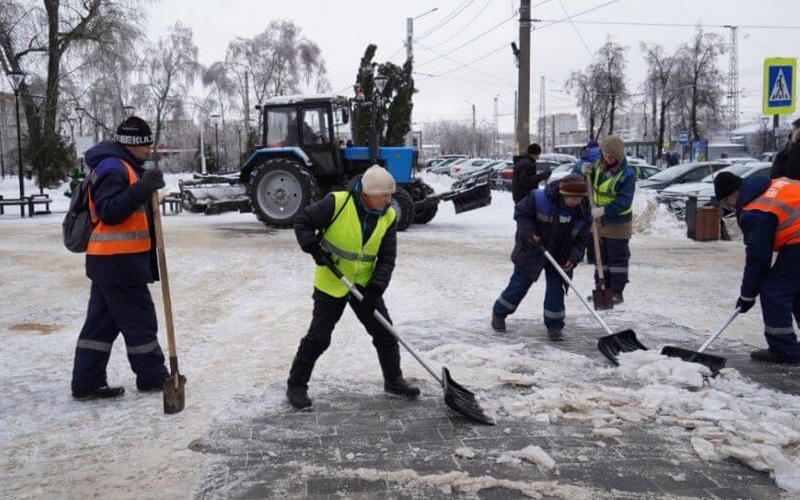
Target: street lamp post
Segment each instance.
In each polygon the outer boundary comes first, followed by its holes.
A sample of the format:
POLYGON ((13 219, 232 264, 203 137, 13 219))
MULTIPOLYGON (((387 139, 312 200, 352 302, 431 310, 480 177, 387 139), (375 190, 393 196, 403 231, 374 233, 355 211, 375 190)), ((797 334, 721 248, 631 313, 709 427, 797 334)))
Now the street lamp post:
POLYGON ((126 119, 133 115, 133 113, 135 109, 133 106, 123 106, 123 112, 126 119))
POLYGON ((86 109, 82 107, 75 107, 74 109, 79 121, 79 137, 82 137, 82 119, 86 112, 86 109))
POLYGON ((220 164, 218 134, 218 128, 220 116, 219 114, 212 114, 210 117, 214 125, 215 131, 215 165, 218 173, 221 169, 219 168, 220 164))
MULTIPOLYGON (((6 75, 12 87, 15 98, 16 120, 18 151, 18 165, 19 187, 19 196, 21 202, 24 198, 24 183, 23 174, 22 151, 20 117, 19 104, 19 91, 26 77, 25 73, 13 71, 6 75)), ((21 217, 24 217, 24 204, 20 203, 21 217)))
MULTIPOLYGON (((37 119, 42 106, 45 100, 45 97, 40 95, 32 95, 31 98, 32 99, 37 117, 37 119)), ((37 161, 37 173, 40 195, 44 194, 43 188, 42 173, 42 161, 40 157, 37 161)))
POLYGON ((382 95, 388 80, 386 76, 379 74, 374 77, 375 91, 371 108, 371 130, 372 136, 370 140, 370 146, 369 151, 372 164, 377 164, 379 151, 379 142, 380 134, 377 128, 377 118, 378 106, 382 106, 382 95))
POLYGON ((240 171, 242 167, 242 144, 241 139, 242 125, 241 123, 237 125, 238 143, 238 160, 240 171))
POLYGON ((766 152, 767 148, 767 126, 769 122, 769 117, 765 116, 761 118, 762 128, 762 153, 766 152))

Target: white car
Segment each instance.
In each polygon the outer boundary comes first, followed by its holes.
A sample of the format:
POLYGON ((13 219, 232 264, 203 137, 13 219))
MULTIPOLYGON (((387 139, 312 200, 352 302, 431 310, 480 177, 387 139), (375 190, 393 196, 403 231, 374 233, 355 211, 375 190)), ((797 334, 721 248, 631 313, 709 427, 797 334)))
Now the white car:
POLYGON ((453 162, 450 166, 450 177, 457 178, 469 174, 488 164, 497 161, 489 158, 467 158, 453 162))
POLYGON ((681 216, 685 211, 686 203, 690 197, 696 197, 698 201, 698 206, 709 205, 714 197, 714 190, 713 179, 720 172, 730 172, 743 178, 751 176, 758 176, 769 177, 772 163, 762 162, 751 162, 744 164, 735 164, 722 169, 715 173, 708 175, 699 182, 676 184, 661 191, 657 197, 659 202, 665 204, 669 210, 681 216))

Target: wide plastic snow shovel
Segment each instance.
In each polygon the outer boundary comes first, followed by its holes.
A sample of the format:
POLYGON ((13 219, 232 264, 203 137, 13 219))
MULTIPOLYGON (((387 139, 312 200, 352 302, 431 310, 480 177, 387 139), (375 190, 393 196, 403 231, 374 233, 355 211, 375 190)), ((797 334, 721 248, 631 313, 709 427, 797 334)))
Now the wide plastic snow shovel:
POLYGON ((185 394, 184 387, 186 378, 179 373, 170 294, 169 289, 169 283, 159 203, 158 194, 154 192, 151 199, 157 250, 158 263, 162 293, 164 303, 165 321, 167 329, 167 336, 170 367, 170 376, 163 384, 163 391, 164 413, 169 414, 178 413, 184 409, 185 403, 185 394))
MULTIPOLYGON (((599 288, 596 287, 592 292, 592 297, 595 310, 608 310, 613 309, 614 305, 613 298, 613 290, 605 287, 605 276, 602 263, 601 252, 599 237, 599 227, 597 223, 597 218, 593 217, 591 231, 593 236, 595 269, 597 274, 599 288)), ((591 209, 595 208, 592 187, 593 184, 589 173, 585 175, 589 191, 589 201, 591 209)))
POLYGON ((647 348, 639 342, 634 331, 630 329, 614 333, 606 324, 603 320, 588 303, 584 298, 580 291, 576 288, 566 273, 548 251, 544 250, 544 255, 566 283, 572 288, 578 298, 601 325, 608 334, 598 340, 598 348, 603 355, 616 365, 619 365, 617 358, 620 352, 630 352, 638 350, 647 350, 647 348))
MULTIPOLYGON (((488 425, 495 425, 495 421, 486 414, 475 399, 475 394, 454 381, 451 377, 447 368, 443 366, 441 377, 426 363, 409 343, 405 341, 383 315, 375 309, 373 315, 397 340, 433 377, 443 387, 445 403, 453 410, 477 422, 488 425)), ((332 260, 328 258, 326 263, 329 268, 359 301, 363 301, 363 295, 341 272, 332 260)))
POLYGON ((666 346, 662 348, 661 354, 672 357, 677 357, 689 362, 696 362, 705 365, 711 370, 712 374, 716 374, 726 365, 726 358, 703 353, 716 339, 733 321, 740 312, 740 308, 738 306, 731 315, 720 327, 697 351, 688 350, 671 346, 666 346))

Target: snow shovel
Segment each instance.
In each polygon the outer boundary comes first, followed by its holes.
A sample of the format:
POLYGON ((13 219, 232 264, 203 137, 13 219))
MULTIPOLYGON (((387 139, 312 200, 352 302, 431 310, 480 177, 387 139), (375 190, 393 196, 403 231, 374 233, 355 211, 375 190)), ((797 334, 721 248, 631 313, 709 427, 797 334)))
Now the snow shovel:
POLYGON ((732 314, 712 336, 696 351, 689 350, 670 346, 666 346, 662 348, 661 354, 672 357, 677 357, 689 362, 696 362, 707 366, 715 376, 725 366, 727 358, 703 353, 716 339, 733 321, 740 312, 740 308, 738 306, 732 314))
MULTIPOLYGON (((454 381, 451 377, 447 368, 443 366, 441 377, 424 361, 411 345, 404 340, 384 316, 375 309, 373 315, 397 340, 433 377, 443 388, 445 403, 453 410, 479 423, 487 425, 495 425, 494 420, 485 413, 478 403, 473 393, 454 381)), ((326 265, 342 282, 359 301, 363 301, 363 295, 341 272, 332 260, 326 256, 326 265)))
MULTIPOLYGON (((595 310, 608 310, 613 309, 614 305, 613 298, 613 290, 606 288, 604 272, 602 262, 597 219, 593 217, 591 231, 593 236, 595 260, 595 266, 598 279, 599 289, 595 288, 592 292, 592 297, 595 310)), ((591 209, 595 208, 593 196, 593 191, 591 178, 589 174, 585 175, 589 193, 589 201, 591 209)))
POLYGON ((164 413, 169 414, 178 413, 184 409, 185 403, 185 396, 184 387, 186 379, 179 373, 174 332, 173 319, 169 287, 169 283, 160 212, 158 193, 154 192, 151 199, 157 251, 158 262, 164 307, 170 366, 170 375, 163 383, 163 391, 164 413))
POLYGON ((545 256, 562 278, 573 290, 578 298, 601 325, 609 335, 601 337, 598 341, 598 348, 603 355, 615 365, 619 365, 617 357, 620 352, 630 352, 638 350, 647 350, 647 348, 639 342, 634 331, 629 329, 615 333, 613 333, 603 320, 588 303, 574 285, 566 273, 547 250, 543 250, 545 256))

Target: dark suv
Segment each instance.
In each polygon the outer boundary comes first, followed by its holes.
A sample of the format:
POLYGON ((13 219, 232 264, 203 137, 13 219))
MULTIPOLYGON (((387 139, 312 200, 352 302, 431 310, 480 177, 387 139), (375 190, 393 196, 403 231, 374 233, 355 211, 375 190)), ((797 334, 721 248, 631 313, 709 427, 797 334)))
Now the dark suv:
POLYGON ((709 162, 699 162, 679 164, 668 168, 648 178, 638 182, 639 187, 660 191, 674 184, 690 182, 697 182, 709 175, 723 168, 730 166, 730 163, 722 161, 713 161, 709 162))

